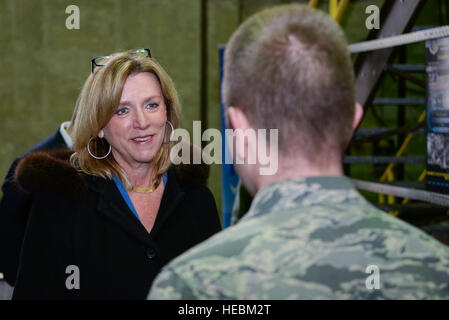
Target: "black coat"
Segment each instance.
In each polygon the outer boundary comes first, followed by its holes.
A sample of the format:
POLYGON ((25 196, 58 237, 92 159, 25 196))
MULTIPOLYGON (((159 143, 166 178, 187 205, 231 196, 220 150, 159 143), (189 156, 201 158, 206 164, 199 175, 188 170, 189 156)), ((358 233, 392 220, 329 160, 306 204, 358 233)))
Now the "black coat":
POLYGON ((78 173, 63 160, 56 160, 44 154, 27 156, 18 166, 16 176, 21 186, 33 192, 35 196, 23 245, 19 269, 13 299, 145 299, 153 280, 162 267, 173 258, 220 230, 220 223, 214 199, 208 188, 197 181, 201 175, 191 169, 199 166, 171 167, 168 172, 168 179, 154 225, 149 234, 129 209, 115 185, 113 181, 88 175, 78 173), (80 289, 67 289, 66 282, 75 283, 68 278, 76 274, 66 268, 72 265, 78 267, 80 278, 80 289))
POLYGON ((63 138, 58 129, 55 133, 33 147, 23 155, 14 160, 10 168, 2 185, 3 196, 0 201, 0 270, 4 275, 5 280, 12 286, 14 286, 18 267, 20 251, 30 210, 32 198, 31 195, 21 190, 14 181, 14 173, 18 162, 26 155, 33 152, 44 150, 49 150, 67 148, 63 138))

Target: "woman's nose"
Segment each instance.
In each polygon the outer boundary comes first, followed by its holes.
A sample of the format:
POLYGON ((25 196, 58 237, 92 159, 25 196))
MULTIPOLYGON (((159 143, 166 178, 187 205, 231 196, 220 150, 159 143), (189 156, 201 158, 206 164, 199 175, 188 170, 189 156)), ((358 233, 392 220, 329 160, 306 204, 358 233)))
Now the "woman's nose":
POLYGON ((143 111, 145 110, 138 109, 136 113, 135 112, 134 123, 135 128, 142 129, 146 129, 150 124, 150 117, 143 111))

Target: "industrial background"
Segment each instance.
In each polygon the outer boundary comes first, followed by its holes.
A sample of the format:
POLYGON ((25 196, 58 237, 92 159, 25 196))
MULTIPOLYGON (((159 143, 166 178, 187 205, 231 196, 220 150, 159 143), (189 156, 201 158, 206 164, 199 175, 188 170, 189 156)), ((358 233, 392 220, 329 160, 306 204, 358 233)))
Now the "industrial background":
MULTIPOLYGON (((250 15, 266 7, 293 2, 314 5, 324 11, 336 14, 335 1, 229 0, 18 0, 0 0, 0 139, 0 177, 4 177, 13 160, 41 140, 55 132, 60 123, 70 119, 80 89, 90 72, 90 60, 94 57, 114 52, 137 48, 150 48, 153 55, 171 75, 178 89, 182 104, 182 125, 192 132, 192 121, 201 119, 202 129, 220 128, 219 46, 225 44, 238 25, 250 15), (80 10, 80 30, 66 29, 66 7, 76 5, 80 10)), ((422 116, 426 106, 425 42, 421 42, 396 48, 387 66, 383 65, 379 71, 384 74, 364 105, 366 112, 358 133, 348 151, 345 170, 349 176, 367 180, 396 182, 420 189, 425 188, 426 150, 426 139, 422 116), (397 154, 410 132, 415 138, 402 153, 397 154), (390 163, 395 163, 393 171, 387 168, 390 163), (376 161, 371 160, 383 156, 376 161)), ((357 43, 376 36, 376 30, 368 30, 364 23, 369 15, 365 11, 368 5, 391 6, 405 1, 360 0, 356 1, 341 1, 345 6, 337 18, 346 33, 349 43, 357 43)), ((366 197, 392 214, 421 226, 440 224, 448 220, 447 209, 415 206, 413 210, 403 209, 411 201, 363 192, 366 197)), ((404 23, 406 32, 449 24, 448 0, 419 1, 419 8, 404 23)), ((220 165, 212 165, 209 185, 216 199, 219 212, 222 207, 222 178, 220 165)), ((401 20, 401 13, 381 19, 381 30, 386 18, 401 20)), ((355 64, 360 55, 354 55, 355 64)))

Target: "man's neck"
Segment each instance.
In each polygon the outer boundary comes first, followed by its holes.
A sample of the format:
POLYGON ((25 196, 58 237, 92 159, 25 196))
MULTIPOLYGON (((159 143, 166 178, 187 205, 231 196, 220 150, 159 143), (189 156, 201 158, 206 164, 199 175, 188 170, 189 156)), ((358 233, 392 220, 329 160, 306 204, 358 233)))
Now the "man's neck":
POLYGON ((342 164, 339 162, 333 162, 326 165, 321 165, 321 166, 307 162, 295 161, 297 162, 285 163, 280 163, 279 167, 276 173, 272 175, 261 175, 257 176, 255 183, 257 188, 257 192, 269 184, 277 181, 289 179, 302 178, 314 177, 323 176, 344 176, 342 164))

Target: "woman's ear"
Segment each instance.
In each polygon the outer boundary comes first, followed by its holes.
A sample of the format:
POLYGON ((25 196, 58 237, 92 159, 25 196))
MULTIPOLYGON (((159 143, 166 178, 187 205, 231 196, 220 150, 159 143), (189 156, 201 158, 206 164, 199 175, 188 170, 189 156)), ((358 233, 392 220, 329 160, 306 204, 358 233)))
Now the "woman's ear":
POLYGON ((101 139, 104 138, 104 133, 103 129, 99 131, 101 132, 98 133, 98 137, 101 139))

